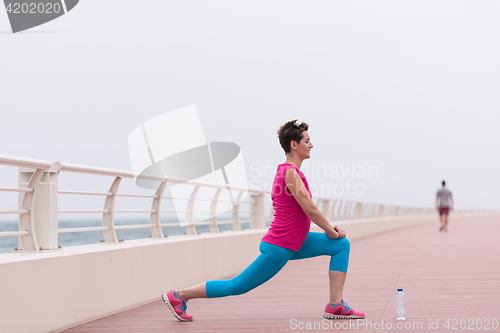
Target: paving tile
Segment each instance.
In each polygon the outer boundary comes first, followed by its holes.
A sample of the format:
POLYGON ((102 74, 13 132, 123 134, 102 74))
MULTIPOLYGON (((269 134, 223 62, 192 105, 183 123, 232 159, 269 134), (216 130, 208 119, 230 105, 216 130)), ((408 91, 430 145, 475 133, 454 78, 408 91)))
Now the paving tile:
POLYGON ((367 313, 364 321, 353 323, 349 329, 349 321, 323 322, 322 314, 328 299, 328 257, 322 257, 291 261, 270 281, 244 295, 215 299, 195 299, 188 302, 188 313, 194 317, 194 322, 181 323, 175 320, 161 300, 69 329, 65 332, 77 333, 92 332, 256 332, 324 331, 381 332, 432 332, 471 331, 500 332, 500 328, 486 330, 477 328, 492 320, 500 321, 500 216, 463 217, 451 215, 448 233, 439 233, 437 216, 435 224, 411 227, 352 241, 348 275, 344 290, 344 299, 357 310, 367 313), (395 296, 397 288, 403 288, 406 296, 407 308, 407 321, 395 320, 395 296), (468 325, 469 329, 460 330, 460 320, 468 325), (454 318, 458 329, 452 329, 454 318), (299 329, 298 323, 304 324, 304 329, 299 329), (450 325, 449 329, 444 326, 447 320, 450 325), (343 324, 344 328, 334 328, 337 322, 337 327, 343 324), (311 329, 306 329, 309 322, 311 329))

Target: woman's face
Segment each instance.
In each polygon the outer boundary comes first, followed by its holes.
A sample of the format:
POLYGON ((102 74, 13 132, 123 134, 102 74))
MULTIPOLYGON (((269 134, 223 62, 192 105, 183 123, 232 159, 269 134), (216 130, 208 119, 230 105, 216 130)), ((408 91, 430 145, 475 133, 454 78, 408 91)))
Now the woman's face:
POLYGON ((298 143, 296 151, 299 156, 303 159, 307 159, 310 158, 310 149, 313 148, 309 135, 307 131, 303 131, 305 132, 302 132, 303 136, 300 142, 301 143, 298 143))

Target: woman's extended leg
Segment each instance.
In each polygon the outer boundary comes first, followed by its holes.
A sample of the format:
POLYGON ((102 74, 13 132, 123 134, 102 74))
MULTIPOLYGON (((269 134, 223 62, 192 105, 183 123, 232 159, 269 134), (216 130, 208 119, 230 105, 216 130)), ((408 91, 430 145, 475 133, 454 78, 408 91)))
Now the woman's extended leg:
POLYGON ((266 282, 280 271, 286 263, 293 255, 295 251, 267 243, 261 242, 259 249, 261 253, 244 271, 234 278, 226 280, 212 280, 187 288, 178 290, 180 296, 186 299, 199 298, 212 298, 243 294, 266 282))
POLYGON ((179 289, 178 293, 181 297, 186 299, 201 298, 207 298, 206 289, 206 282, 203 282, 188 288, 183 289, 179 289))
POLYGON ((210 280, 191 287, 179 290, 172 290, 162 296, 162 299, 179 321, 193 321, 192 317, 186 313, 188 300, 194 298, 207 298, 222 297, 242 294, 247 292, 264 283, 278 273, 281 269, 296 251, 263 242, 261 242, 259 249, 261 253, 242 273, 232 279, 224 280, 210 280))
POLYGON ((298 260, 323 255, 327 255, 331 256, 329 267, 330 293, 330 297, 329 302, 332 304, 340 303, 342 299, 342 293, 349 261, 350 244, 347 238, 335 239, 331 239, 325 233, 309 232, 308 237, 299 250, 291 258, 291 260, 298 260))

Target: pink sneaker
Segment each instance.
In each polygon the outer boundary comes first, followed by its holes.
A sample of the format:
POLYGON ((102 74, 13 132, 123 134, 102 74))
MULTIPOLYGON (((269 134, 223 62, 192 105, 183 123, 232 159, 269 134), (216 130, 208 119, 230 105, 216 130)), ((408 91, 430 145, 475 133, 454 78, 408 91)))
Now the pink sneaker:
POLYGON ((324 318, 329 319, 361 319, 365 317, 364 313, 356 311, 350 307, 346 304, 342 298, 341 305, 334 308, 328 304, 325 309, 324 318))
POLYGON ((174 290, 172 290, 167 293, 162 295, 162 299, 172 312, 175 317, 180 321, 193 321, 192 317, 186 313, 187 307, 186 303, 188 300, 184 298, 181 300, 174 296, 174 290))

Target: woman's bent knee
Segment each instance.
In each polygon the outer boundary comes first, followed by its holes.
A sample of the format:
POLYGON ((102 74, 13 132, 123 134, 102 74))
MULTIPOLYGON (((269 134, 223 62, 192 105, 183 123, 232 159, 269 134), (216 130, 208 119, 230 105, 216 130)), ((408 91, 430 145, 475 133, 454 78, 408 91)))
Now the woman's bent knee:
POLYGON ((340 246, 339 250, 342 251, 350 252, 350 244, 349 240, 345 237, 341 239, 340 240, 339 238, 340 246))

